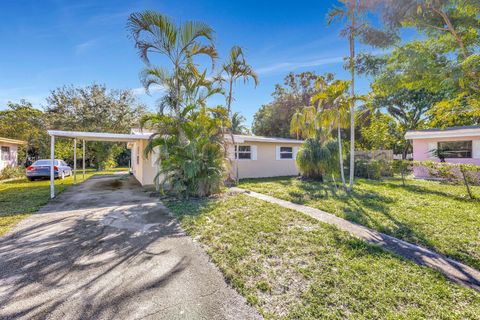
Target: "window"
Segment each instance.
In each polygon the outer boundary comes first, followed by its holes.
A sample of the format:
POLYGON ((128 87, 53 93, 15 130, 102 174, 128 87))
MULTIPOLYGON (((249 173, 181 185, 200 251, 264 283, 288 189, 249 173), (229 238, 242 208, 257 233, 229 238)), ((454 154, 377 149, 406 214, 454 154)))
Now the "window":
POLYGON ((438 154, 439 158, 472 158, 472 141, 448 141, 446 142, 438 142, 438 154))
POLYGON ((280 147, 280 159, 293 159, 293 148, 291 147, 280 147))
POLYGON ((10 147, 2 146, 1 149, 1 160, 6 161, 10 161, 11 159, 10 151, 10 147))
POLYGON ((245 159, 249 160, 252 159, 252 150, 251 146, 238 146, 238 152, 237 150, 237 146, 235 146, 235 158, 238 159, 245 159))
POLYGON ((140 155, 140 150, 138 145, 137 147, 136 154, 136 162, 138 166, 139 164, 140 160, 139 153, 140 155))

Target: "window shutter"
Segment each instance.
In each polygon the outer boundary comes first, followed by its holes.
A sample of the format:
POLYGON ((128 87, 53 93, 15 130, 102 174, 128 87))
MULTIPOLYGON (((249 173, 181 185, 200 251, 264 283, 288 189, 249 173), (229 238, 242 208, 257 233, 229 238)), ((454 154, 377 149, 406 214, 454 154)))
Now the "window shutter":
POLYGON ((297 155, 299 147, 293 147, 293 160, 296 160, 297 155))
POLYGON ((251 160, 257 160, 257 146, 255 145, 251 145, 251 160))
POLYGON ((473 140, 472 143, 472 157, 478 159, 480 158, 480 140, 473 140))
POLYGON ((437 148, 437 144, 438 146, 437 142, 429 142, 428 144, 428 148, 427 153, 428 151, 428 157, 431 158, 436 158, 431 152, 432 150, 436 150, 437 148))
POLYGON ((280 160, 281 159, 280 154, 280 148, 282 147, 278 146, 275 146, 276 152, 276 160, 280 160))

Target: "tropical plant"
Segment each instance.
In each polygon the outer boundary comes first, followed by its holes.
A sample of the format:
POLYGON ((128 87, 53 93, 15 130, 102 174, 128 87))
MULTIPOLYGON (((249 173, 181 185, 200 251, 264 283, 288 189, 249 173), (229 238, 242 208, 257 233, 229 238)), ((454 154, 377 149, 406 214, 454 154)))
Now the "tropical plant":
POLYGON ((228 121, 227 112, 224 108, 207 108, 208 97, 223 91, 216 84, 215 80, 208 79, 206 71, 200 72, 194 60, 198 55, 204 55, 215 61, 217 54, 213 42, 213 30, 204 23, 187 21, 181 25, 177 25, 167 17, 152 11, 131 14, 128 26, 132 34, 141 57, 148 65, 142 73, 142 81, 147 91, 153 84, 165 88, 165 95, 161 98, 159 112, 143 118, 142 125, 154 129, 156 133, 152 135, 144 152, 150 155, 156 148, 159 155, 159 172, 155 178, 157 184, 163 191, 167 188, 175 194, 182 197, 195 196, 206 196, 219 191, 225 170, 223 124, 228 121), (150 53, 159 53, 166 57, 171 64, 171 70, 152 66, 149 57, 150 53))
MULTIPOLYGON (((217 78, 222 82, 226 82, 227 84, 226 102, 227 116, 229 119, 234 120, 231 114, 231 108, 234 97, 233 96, 233 88, 236 82, 241 79, 246 83, 251 79, 257 87, 258 83, 258 78, 252 67, 247 62, 243 50, 240 46, 233 46, 230 50, 228 59, 222 66, 221 71, 217 78)), ((230 135, 232 146, 235 145, 233 128, 226 127, 230 135)), ((235 167, 234 171, 238 172, 237 163, 235 159, 235 167)), ((238 180, 238 174, 235 174, 235 180, 238 180)), ((229 123, 233 126, 233 120, 229 123)), ((227 145, 225 148, 225 154, 227 151, 227 145)))
POLYGON ((334 180, 334 174, 337 170, 338 156, 338 143, 334 140, 324 140, 318 134, 317 137, 306 139, 304 143, 297 154, 296 162, 303 177, 323 181, 330 175, 334 180))
POLYGON ((349 85, 348 81, 337 80, 330 84, 328 84, 319 79, 317 86, 320 91, 312 97, 312 103, 320 105, 321 111, 319 114, 322 128, 331 131, 335 126, 337 131, 338 153, 338 158, 340 170, 340 174, 343 187, 346 188, 345 178, 344 174, 343 157, 342 142, 341 129, 348 127, 350 101, 347 95, 349 85))
POLYGON ((231 120, 231 130, 233 134, 248 134, 249 130, 248 129, 244 124, 246 120, 246 119, 242 114, 238 112, 234 112, 232 115, 231 120))
MULTIPOLYGON (((188 83, 195 82, 197 77, 202 75, 193 59, 200 56, 205 56, 211 60, 213 64, 218 55, 213 43, 214 30, 204 23, 193 21, 187 21, 182 24, 178 25, 168 17, 156 12, 147 10, 142 12, 134 13, 129 16, 127 27, 130 31, 141 59, 148 65, 141 73, 141 79, 147 93, 152 86, 162 87, 167 93, 162 99, 162 106, 166 107, 180 120, 179 116, 188 105, 189 100, 185 90, 188 83), (171 70, 150 64, 150 56, 153 52, 165 56, 172 66, 171 70)), ((206 77, 200 80, 206 82, 206 77)))
MULTIPOLYGON (((156 115, 145 118, 143 124, 156 129, 157 133, 152 136, 145 150, 146 155, 150 153, 156 148, 158 148, 160 170, 156 176, 155 181, 162 191, 168 190, 179 197, 204 196, 219 192, 222 183, 225 170, 224 163, 222 125, 222 119, 213 115, 222 112, 226 114, 226 110, 210 109, 201 106, 200 111, 194 111, 187 120, 180 123, 173 117, 169 115, 156 115), (180 130, 184 133, 184 140, 177 134, 180 130)), ((187 115, 189 111, 185 110, 182 115, 187 115)))
POLYGON ((351 91, 350 108, 350 146, 349 185, 348 190, 352 190, 354 181, 355 149, 355 106, 357 98, 355 92, 356 50, 355 43, 356 37, 361 37, 366 43, 371 39, 375 39, 375 46, 380 47, 385 47, 395 42, 396 38, 394 34, 387 32, 382 32, 372 27, 368 20, 368 13, 379 5, 379 0, 339 0, 343 5, 342 7, 334 6, 327 16, 328 25, 337 19, 346 21, 346 27, 341 31, 341 35, 348 38, 349 46, 349 53, 348 66, 351 76, 350 87, 351 91))

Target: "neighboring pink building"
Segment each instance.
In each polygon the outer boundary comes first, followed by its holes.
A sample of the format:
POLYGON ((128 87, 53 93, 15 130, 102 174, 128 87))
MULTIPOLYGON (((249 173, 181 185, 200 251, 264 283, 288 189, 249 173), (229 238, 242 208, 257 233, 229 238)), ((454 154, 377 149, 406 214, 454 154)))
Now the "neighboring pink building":
POLYGON ((0 137, 0 170, 1 170, 8 166, 16 166, 18 161, 17 156, 18 146, 26 144, 26 142, 18 140, 0 137))
MULTIPOLYGON (((445 155, 445 162, 454 163, 464 163, 480 165, 480 126, 470 126, 468 127, 454 127, 443 129, 432 129, 408 131, 405 136, 405 138, 412 141, 413 151, 413 160, 418 161, 441 161, 431 153, 432 150, 444 151, 445 155)), ((420 167, 416 167, 413 174, 417 177, 428 177, 428 172, 424 169, 420 167)))

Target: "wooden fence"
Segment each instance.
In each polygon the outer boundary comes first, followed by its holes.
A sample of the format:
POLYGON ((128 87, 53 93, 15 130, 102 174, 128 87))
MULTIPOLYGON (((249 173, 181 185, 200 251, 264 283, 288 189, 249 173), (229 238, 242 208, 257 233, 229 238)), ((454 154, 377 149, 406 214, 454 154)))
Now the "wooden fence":
POLYGON ((355 158, 379 160, 381 159, 384 160, 393 160, 393 150, 374 150, 370 151, 355 151, 355 158))

